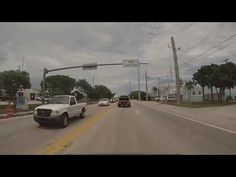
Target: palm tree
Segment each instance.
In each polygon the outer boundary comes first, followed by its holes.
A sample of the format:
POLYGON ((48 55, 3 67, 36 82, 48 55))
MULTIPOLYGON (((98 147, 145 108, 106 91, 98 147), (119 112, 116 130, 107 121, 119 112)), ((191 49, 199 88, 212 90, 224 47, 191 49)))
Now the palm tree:
POLYGON ((199 68, 197 72, 193 74, 193 81, 197 83, 202 87, 203 100, 204 102, 205 97, 205 93, 204 89, 207 85, 207 80, 205 72, 206 72, 206 66, 201 66, 200 70, 199 68))
MULTIPOLYGON (((155 96, 156 96, 158 89, 157 87, 153 86, 152 90, 155 96)), ((158 94, 158 96, 159 96, 159 95, 158 94)))

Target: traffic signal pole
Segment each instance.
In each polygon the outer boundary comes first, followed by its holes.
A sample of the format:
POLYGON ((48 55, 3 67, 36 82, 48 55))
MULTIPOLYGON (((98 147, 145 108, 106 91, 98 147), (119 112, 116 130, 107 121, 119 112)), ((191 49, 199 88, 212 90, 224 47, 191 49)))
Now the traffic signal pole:
POLYGON ((140 101, 141 100, 140 89, 140 64, 138 62, 138 100, 140 101))
MULTIPOLYGON (((50 70, 46 68, 44 68, 43 75, 43 104, 45 101, 45 80, 46 74, 48 74, 50 72, 62 70, 73 69, 78 68, 82 68, 84 69, 89 68, 96 69, 98 65, 99 66, 104 66, 119 65, 123 65, 123 63, 110 63, 100 64, 96 64, 92 63, 94 64, 90 64, 75 66, 67 67, 54 69, 50 69, 50 70)), ((140 97, 140 81, 139 68, 140 64, 150 64, 148 63, 138 63, 138 79, 139 83, 138 81, 139 89, 139 100, 141 100, 140 97)))

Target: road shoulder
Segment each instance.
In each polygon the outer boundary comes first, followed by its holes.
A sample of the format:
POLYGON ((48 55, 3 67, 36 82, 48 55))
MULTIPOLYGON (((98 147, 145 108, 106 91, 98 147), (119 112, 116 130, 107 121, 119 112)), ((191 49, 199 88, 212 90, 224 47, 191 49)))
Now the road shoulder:
POLYGON ((187 108, 170 105, 155 103, 157 102, 141 102, 135 101, 136 103, 146 107, 152 108, 160 111, 167 112, 178 115, 190 118, 191 119, 215 126, 221 127, 229 130, 236 131, 236 105, 223 106, 203 108, 187 108))

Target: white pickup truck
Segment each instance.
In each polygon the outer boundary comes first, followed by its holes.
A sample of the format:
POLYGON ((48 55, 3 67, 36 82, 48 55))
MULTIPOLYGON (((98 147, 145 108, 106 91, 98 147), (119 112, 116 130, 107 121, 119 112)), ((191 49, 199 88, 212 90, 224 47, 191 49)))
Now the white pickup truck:
POLYGON ((66 127, 68 124, 68 120, 73 117, 78 117, 83 118, 85 117, 85 113, 87 110, 87 103, 77 103, 75 96, 67 95, 60 95, 52 97, 52 98, 48 104, 42 105, 35 108, 34 115, 34 120, 40 124, 41 125, 43 125, 51 123, 59 123, 62 127, 66 127))

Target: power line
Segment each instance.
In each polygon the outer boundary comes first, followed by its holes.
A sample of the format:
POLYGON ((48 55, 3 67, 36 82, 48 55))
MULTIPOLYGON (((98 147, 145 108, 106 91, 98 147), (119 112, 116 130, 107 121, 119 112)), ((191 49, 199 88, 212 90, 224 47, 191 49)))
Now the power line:
MULTIPOLYGON (((211 53, 207 55, 205 56, 210 56, 215 53, 218 52, 218 51, 224 49, 222 48, 217 49, 219 50, 215 49, 217 50, 211 52, 211 53)), ((187 69, 189 68, 183 68, 182 71, 187 69)), ((189 63, 188 65, 192 68, 193 68, 189 63)), ((225 48, 225 47, 224 46, 224 48, 225 48)))
MULTIPOLYGON (((221 50, 225 49, 226 48, 231 44, 234 42, 230 42, 232 43, 229 43, 222 47, 215 48, 215 52, 214 50, 207 55, 206 56, 208 57, 215 53, 220 51, 221 50)), ((190 64, 189 66, 191 66, 190 64)))
POLYGON ((188 63, 203 55, 208 52, 215 48, 219 45, 227 41, 232 38, 236 35, 236 33, 232 35, 220 42, 210 48, 206 50, 200 54, 194 57, 183 63, 179 65, 180 67, 187 63, 188 63))
MULTIPOLYGON (((150 35, 152 39, 154 35, 155 36, 158 36, 156 35, 160 32, 157 32, 158 26, 154 25, 143 24, 143 26, 144 26, 151 29, 152 30, 151 32, 147 32, 148 37, 150 35)), ((180 31, 175 32, 174 35, 178 37, 178 36, 182 35, 179 33, 183 33, 188 30, 193 26, 196 24, 184 24, 188 26, 184 26, 182 30, 180 31)), ((167 45, 165 44, 162 45, 158 47, 161 48, 167 45)), ((169 38, 169 34, 167 34, 166 38, 169 38)))
MULTIPOLYGON (((20 65, 20 62, 16 60, 12 59, 8 59, 6 58, 0 57, 0 59, 5 60, 9 62, 13 63, 13 62, 19 65, 20 65)), ((35 71, 35 70, 38 71, 43 72, 43 70, 41 70, 31 67, 25 65, 23 66, 29 69, 31 69, 35 71)))
MULTIPOLYGON (((225 24, 220 24, 212 30, 205 36, 196 43, 194 43, 196 44, 186 50, 188 51, 186 52, 185 53, 189 52, 189 50, 193 49, 195 47, 202 41, 208 37, 208 36, 214 32, 219 28, 223 26, 225 24)), ((223 49, 227 47, 227 46, 231 44, 227 44, 227 45, 221 48, 217 48, 220 50, 215 49, 217 50, 212 52, 208 55, 207 56, 213 55, 212 54, 217 52, 218 52, 218 51, 223 49)), ((181 54, 179 55, 183 55, 185 54, 181 54)))
MULTIPOLYGON (((202 41, 208 37, 208 36, 214 32, 219 28, 223 26, 225 24, 219 24, 219 25, 208 33, 207 34, 206 36, 205 36, 196 43, 191 47, 186 49, 185 53, 189 52, 189 50, 193 49, 195 47, 202 41)), ((182 53, 181 55, 183 55, 182 53)))
POLYGON ((195 25, 196 24, 190 24, 190 25, 185 27, 184 29, 177 33, 173 34, 174 35, 177 37, 179 37, 179 39, 181 39, 183 35, 181 35, 182 32, 182 34, 187 31, 191 28, 191 27, 195 25))

